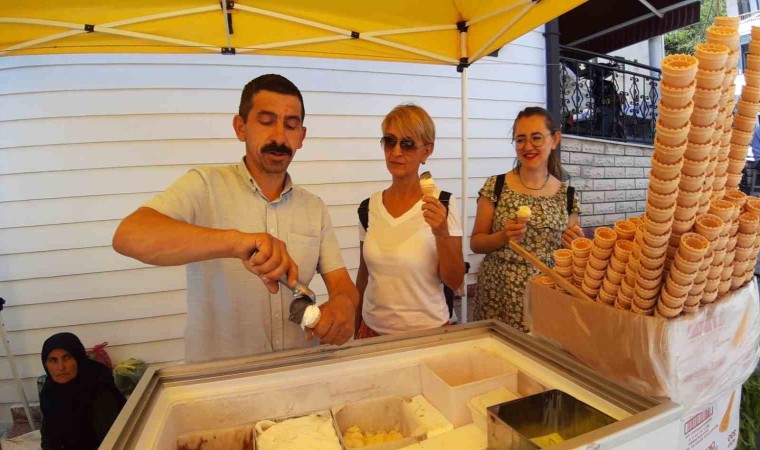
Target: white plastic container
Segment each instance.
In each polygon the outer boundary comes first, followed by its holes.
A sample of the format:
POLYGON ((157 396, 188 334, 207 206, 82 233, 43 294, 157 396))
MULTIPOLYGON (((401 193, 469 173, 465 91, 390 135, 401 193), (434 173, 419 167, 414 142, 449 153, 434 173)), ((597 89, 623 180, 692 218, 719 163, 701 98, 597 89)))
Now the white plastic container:
POLYGON ((517 382, 518 370, 500 355, 476 346, 469 349, 423 360, 420 367, 423 395, 457 428, 472 422, 472 417, 466 402, 474 397, 499 388, 504 388, 517 393, 517 382))
POLYGON ((471 398, 467 403, 470 410, 473 422, 483 433, 487 432, 487 407, 506 402, 520 398, 520 396, 504 388, 499 388, 485 394, 471 398))
POLYGON ((453 424, 422 395, 417 395, 408 401, 406 405, 418 419, 420 426, 420 430, 424 431, 428 439, 441 434, 454 430, 453 424))

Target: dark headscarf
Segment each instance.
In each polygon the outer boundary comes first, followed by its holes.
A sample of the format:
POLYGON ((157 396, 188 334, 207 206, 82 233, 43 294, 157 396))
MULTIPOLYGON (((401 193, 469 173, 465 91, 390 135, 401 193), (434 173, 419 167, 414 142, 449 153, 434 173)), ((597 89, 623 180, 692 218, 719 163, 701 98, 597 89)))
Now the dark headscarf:
POLYGON ((98 435, 93 424, 99 418, 94 414, 93 405, 96 398, 105 394, 113 397, 119 410, 125 403, 124 398, 115 386, 111 371, 102 364, 89 359, 86 355, 85 349, 78 337, 70 333, 59 333, 48 338, 43 345, 41 357, 47 377, 40 396, 40 400, 43 417, 43 443, 45 449, 66 450, 72 449, 83 450, 97 449, 103 437, 98 435), (57 349, 64 349, 77 361, 77 376, 65 384, 56 383, 48 371, 46 361, 50 353, 57 349))

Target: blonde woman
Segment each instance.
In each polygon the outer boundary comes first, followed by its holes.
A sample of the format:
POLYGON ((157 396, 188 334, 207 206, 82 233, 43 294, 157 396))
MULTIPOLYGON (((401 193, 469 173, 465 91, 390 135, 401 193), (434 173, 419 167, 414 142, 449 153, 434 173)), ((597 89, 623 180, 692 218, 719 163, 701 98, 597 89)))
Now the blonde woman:
POLYGON ((579 224, 580 205, 574 190, 561 180, 561 167, 558 147, 562 137, 548 112, 541 107, 528 107, 519 113, 514 124, 513 137, 518 163, 515 169, 505 174, 489 178, 479 193, 477 213, 470 242, 473 252, 487 254, 478 271, 478 281, 474 315, 475 320, 496 319, 523 331, 528 331, 523 322, 523 297, 527 281, 539 271, 508 247, 509 240, 515 240, 547 264, 551 264, 553 250, 569 245, 571 239, 583 236, 579 224), (532 213, 529 221, 517 220, 516 213, 520 206, 529 206, 532 213))
POLYGON ((435 129, 433 121, 424 109, 415 105, 400 105, 392 110, 383 120, 381 145, 392 181, 388 188, 372 195, 359 209, 360 223, 360 265, 356 281, 361 300, 357 312, 357 338, 361 338, 434 328, 448 324, 449 314, 441 283, 457 290, 463 283, 465 267, 461 249, 462 230, 455 201, 441 196, 424 196, 420 186, 419 170, 434 151, 435 129))

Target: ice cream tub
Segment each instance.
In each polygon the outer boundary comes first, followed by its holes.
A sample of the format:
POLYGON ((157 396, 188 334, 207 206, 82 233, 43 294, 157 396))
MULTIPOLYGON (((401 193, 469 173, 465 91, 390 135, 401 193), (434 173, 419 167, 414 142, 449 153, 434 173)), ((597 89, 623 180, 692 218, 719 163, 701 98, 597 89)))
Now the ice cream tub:
POLYGON ((296 448, 306 448, 324 450, 343 450, 342 446, 334 419, 330 411, 322 410, 308 414, 263 420, 256 422, 254 427, 256 447, 257 450, 288 450, 296 448))
POLYGON ((424 440, 426 436, 426 431, 410 405, 410 400, 397 396, 389 396, 335 406, 331 409, 339 434, 339 438, 346 449, 358 448, 374 450, 393 450, 405 447, 424 440))
POLYGON ((177 450, 252 450, 256 449, 253 429, 253 425, 246 425, 242 426, 208 430, 190 433, 178 436, 177 441, 177 450))

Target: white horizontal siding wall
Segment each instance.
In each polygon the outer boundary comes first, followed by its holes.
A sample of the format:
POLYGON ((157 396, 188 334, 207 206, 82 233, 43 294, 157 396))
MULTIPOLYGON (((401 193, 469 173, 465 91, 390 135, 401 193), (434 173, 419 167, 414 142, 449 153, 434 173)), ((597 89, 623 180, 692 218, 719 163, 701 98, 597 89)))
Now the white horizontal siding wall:
MULTIPOLYGON (((185 282, 184 267, 155 268, 116 254, 109 245, 118 221, 194 165, 234 163, 244 154, 244 146, 234 138, 231 125, 243 84, 262 73, 282 73, 304 91, 308 137, 290 170, 295 182, 318 194, 328 205, 347 265, 354 277, 358 264, 358 238, 356 206, 366 196, 388 185, 389 178, 378 142, 382 117, 399 102, 414 102, 426 108, 437 123, 438 137, 434 158, 428 165, 441 187, 460 196, 460 79, 454 68, 422 65, 310 59, 240 56, 132 55, 66 55, 41 57, 0 58, 0 294, 8 303, 4 316, 28 395, 36 400, 35 378, 43 372, 38 353, 44 340, 55 332, 70 331, 79 335, 88 347, 105 340, 114 363, 131 356, 155 363, 181 360, 184 354, 185 282)), ((488 176, 511 168, 514 153, 508 138, 515 114, 525 106, 545 103, 544 40, 539 29, 503 49, 498 59, 490 58, 471 67, 469 74, 469 216, 474 216, 476 193, 488 176)), ((0 357, 0 404, 18 402, 6 360, 0 357)), ((324 299, 327 290, 319 279, 314 289, 324 299)), ((8 419, 3 407, 0 422, 8 419)))

